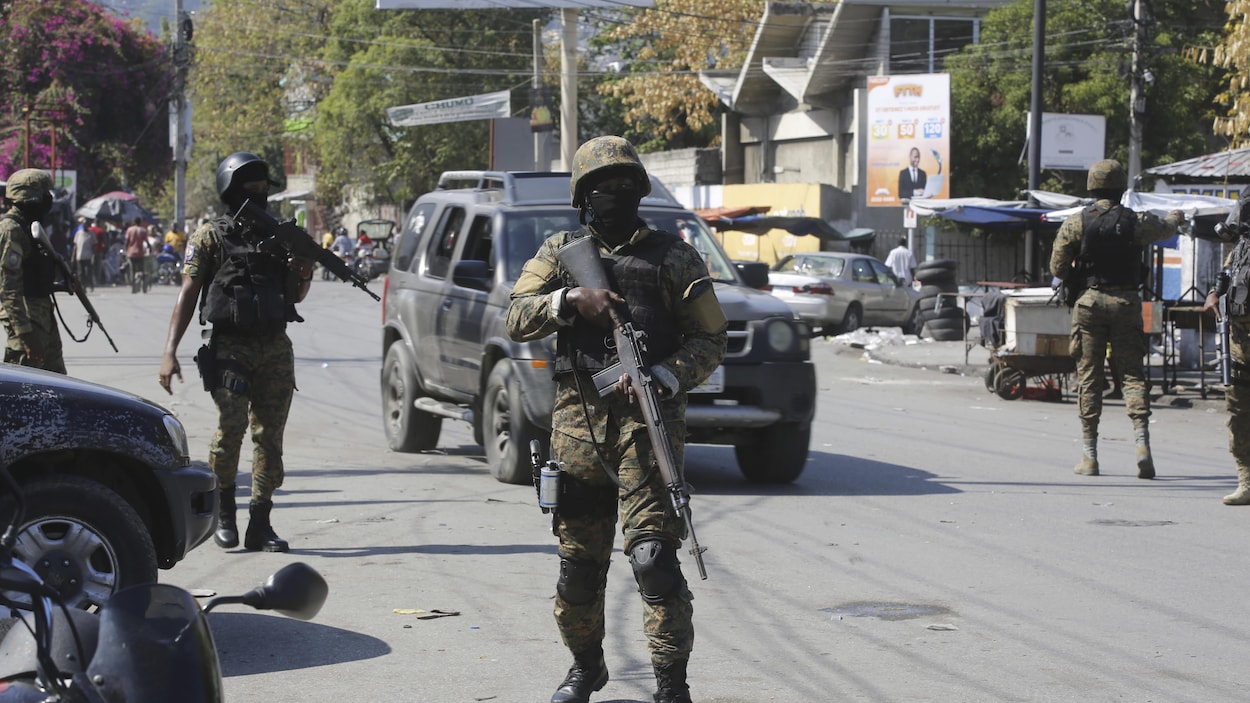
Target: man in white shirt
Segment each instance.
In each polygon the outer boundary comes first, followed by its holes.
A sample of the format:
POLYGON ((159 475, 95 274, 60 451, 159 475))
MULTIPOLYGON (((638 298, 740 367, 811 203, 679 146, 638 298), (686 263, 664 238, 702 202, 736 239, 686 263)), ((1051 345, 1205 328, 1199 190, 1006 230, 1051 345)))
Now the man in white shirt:
POLYGON ((904 237, 899 240, 898 246, 890 251, 885 262, 886 266, 891 269, 898 278, 906 285, 912 285, 913 276, 917 263, 914 256, 908 248, 908 240, 904 237))

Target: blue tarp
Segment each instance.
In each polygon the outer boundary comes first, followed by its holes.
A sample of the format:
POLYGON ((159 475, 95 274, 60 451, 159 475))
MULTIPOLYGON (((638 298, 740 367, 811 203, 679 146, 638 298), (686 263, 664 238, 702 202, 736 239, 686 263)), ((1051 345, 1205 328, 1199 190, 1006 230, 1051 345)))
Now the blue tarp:
POLYGON ((933 216, 978 227, 990 229, 1025 229, 1031 227, 1046 229, 1057 229, 1060 223, 1045 221, 1042 216, 1053 210, 1049 209, 964 205, 936 212, 933 216))

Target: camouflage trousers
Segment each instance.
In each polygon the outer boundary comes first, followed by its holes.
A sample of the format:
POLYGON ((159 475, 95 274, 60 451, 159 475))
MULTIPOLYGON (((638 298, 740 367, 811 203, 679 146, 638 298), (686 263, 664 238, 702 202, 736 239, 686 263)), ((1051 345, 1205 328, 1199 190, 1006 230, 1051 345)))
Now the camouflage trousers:
POLYGON ((1250 467, 1250 367, 1248 357, 1250 350, 1250 315, 1240 317, 1230 317, 1230 351, 1234 366, 1234 384, 1226 390, 1226 406, 1229 413, 1228 422, 1230 450, 1238 466, 1250 467))
POLYGON ((219 486, 236 486, 243 436, 250 426, 253 449, 251 501, 267 501, 284 480, 283 435, 295 387, 293 348, 284 332, 272 336, 252 337, 218 335, 214 341, 217 366, 241 377, 247 387, 236 390, 226 387, 217 387, 211 393, 218 410, 218 427, 209 446, 209 465, 217 477, 219 486))
MULTIPOLYGON (((617 490, 625 553, 642 537, 657 537, 678 549, 685 534, 685 525, 671 507, 667 489, 657 471, 648 471, 654 464, 651 443, 644 430, 624 436, 610 430, 608 437, 601 439, 600 449, 607 464, 616 467, 623 487, 617 490)), ((557 594, 555 601, 555 618, 564 643, 574 654, 601 644, 605 635, 605 592, 607 568, 614 542, 615 506, 609 505, 586 516, 557 519, 561 557, 589 561, 601 566, 599 587, 595 599, 585 604, 570 604, 557 594)), ((683 586, 681 593, 665 602, 650 605, 643 600, 643 625, 652 661, 661 664, 687 660, 693 647, 692 594, 683 586)), ((552 435, 552 456, 568 474, 593 486, 604 487, 613 486, 592 444, 571 437, 556 430, 552 435)), ((669 425, 676 464, 682 466, 684 451, 684 427, 669 425)))
POLYGON ((1135 291, 1106 291, 1091 288, 1082 294, 1073 310, 1070 353, 1076 360, 1078 411, 1084 437, 1097 436, 1102 406, 1102 394, 1106 387, 1104 368, 1109 343, 1111 358, 1122 377, 1122 390, 1127 414, 1135 423, 1146 421, 1150 414, 1149 399, 1146 392, 1143 360, 1146 349, 1140 295, 1135 291))
POLYGON ((31 316, 32 330, 35 340, 42 348, 44 356, 42 362, 37 362, 28 357, 20 339, 15 333, 9 321, 4 320, 4 326, 7 337, 4 355, 4 362, 65 374, 67 370, 63 356, 63 348, 52 306, 50 302, 46 305, 27 304, 28 311, 31 316))

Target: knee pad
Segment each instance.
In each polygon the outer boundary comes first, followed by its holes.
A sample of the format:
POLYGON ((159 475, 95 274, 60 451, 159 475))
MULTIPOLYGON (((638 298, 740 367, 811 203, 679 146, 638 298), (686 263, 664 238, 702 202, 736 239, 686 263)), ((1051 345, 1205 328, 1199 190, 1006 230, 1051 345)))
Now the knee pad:
POLYGON ((589 560, 576 560, 562 557, 561 561, 559 578, 557 584, 557 591, 561 598, 571 605, 584 605, 592 602, 603 587, 603 581, 606 574, 606 567, 589 560))
POLYGON ((656 604, 669 600, 683 591, 686 585, 674 547, 657 539, 645 539, 634 544, 629 551, 629 556, 634 575, 642 597, 647 603, 656 604))

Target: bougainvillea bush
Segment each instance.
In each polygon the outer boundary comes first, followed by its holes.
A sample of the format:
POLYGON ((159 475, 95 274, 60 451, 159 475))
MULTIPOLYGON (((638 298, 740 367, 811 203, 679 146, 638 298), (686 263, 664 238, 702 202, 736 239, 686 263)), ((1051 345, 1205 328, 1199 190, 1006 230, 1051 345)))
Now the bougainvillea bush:
POLYGON ((163 42, 136 21, 113 16, 97 4, 83 0, 0 0, 0 179, 22 166, 77 170, 79 202, 108 190, 159 192, 172 176, 168 108, 173 69, 163 42))

